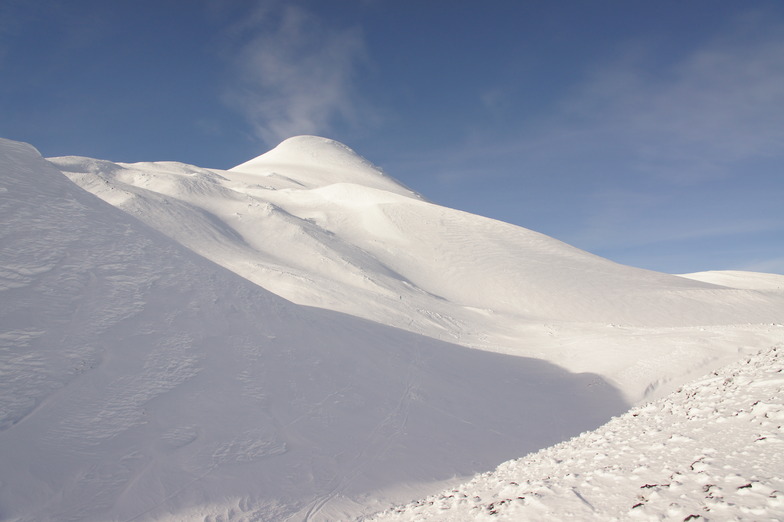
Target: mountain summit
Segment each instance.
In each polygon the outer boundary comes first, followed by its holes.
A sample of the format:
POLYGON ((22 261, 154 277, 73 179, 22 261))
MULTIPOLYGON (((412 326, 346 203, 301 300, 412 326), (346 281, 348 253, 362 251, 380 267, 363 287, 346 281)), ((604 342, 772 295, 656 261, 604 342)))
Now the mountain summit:
POLYGON ((430 203, 393 180, 347 146, 328 138, 304 136, 289 138, 269 152, 226 171, 173 163, 118 164, 74 157, 49 159, 75 183, 136 217, 199 254, 294 303, 334 310, 473 348, 516 355, 541 357, 575 372, 591 372, 603 375, 624 391, 632 402, 665 392, 679 380, 702 370, 707 360, 719 366, 737 349, 730 342, 722 349, 702 347, 696 335, 678 347, 665 345, 652 352, 638 329, 691 327, 721 328, 725 325, 776 321, 783 306, 779 293, 722 285, 621 265, 528 229, 430 203), (597 348, 581 349, 593 339, 607 338, 608 324, 620 328, 597 348))
MULTIPOLYGON (((445 482, 487 469, 502 461, 596 426, 626 406, 612 386, 587 387, 603 380, 596 375, 575 375, 544 361, 474 350, 332 311, 295 305, 208 260, 77 187, 28 145, 0 139, 0 338, 0 519, 20 521, 349 520, 420 494, 414 485, 445 482), (506 405, 522 399, 513 418, 505 415, 506 405), (563 413, 554 417, 542 403, 563 413)), ((177 170, 193 194, 210 183, 201 169, 159 163, 152 178, 163 169, 177 170)), ((137 187, 137 203, 185 209, 184 204, 137 187)), ((139 171, 119 167, 109 180, 125 179, 159 188, 161 180, 143 178, 139 171)), ((209 219, 186 221, 197 214, 179 214, 185 227, 208 227, 209 219)), ((215 235, 211 240, 218 250, 226 247, 215 235)), ((281 249, 295 244, 283 236, 281 249)), ((94 168, 107 168, 106 162, 92 162, 94 168)))
POLYGON ((331 139, 316 136, 305 135, 288 138, 268 152, 230 169, 231 172, 258 174, 264 176, 274 177, 284 171, 287 178, 296 182, 305 188, 316 188, 338 183, 350 183, 412 197, 418 196, 395 180, 387 176, 377 167, 346 145, 331 139))

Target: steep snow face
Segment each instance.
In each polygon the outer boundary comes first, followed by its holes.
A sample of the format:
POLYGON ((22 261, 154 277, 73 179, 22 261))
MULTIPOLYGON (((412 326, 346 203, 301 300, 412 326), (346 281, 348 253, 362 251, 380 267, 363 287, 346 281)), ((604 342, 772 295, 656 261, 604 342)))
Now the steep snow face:
POLYGON ((323 138, 308 136, 289 139, 268 153, 226 172, 173 163, 118 164, 84 158, 55 158, 51 161, 80 186, 133 215, 201 255, 296 303, 331 309, 474 348, 547 360, 574 372, 593 372, 609 378, 632 402, 666 392, 691 377, 732 360, 740 349, 769 342, 784 308, 784 294, 725 286, 619 265, 530 230, 429 203, 387 177, 346 146, 323 138))
MULTIPOLYGON (((0 515, 4 520, 43 521, 87 520, 349 520, 434 491, 525 452, 538 449, 598 425, 627 407, 617 391, 595 374, 574 375, 544 361, 473 350, 330 311, 294 305, 207 260, 75 186, 28 145, 0 140, 0 421, 0 515)), ((200 170, 168 166, 186 171, 194 193, 216 182, 200 170)), ((115 167, 115 174, 144 178, 142 172, 115 167)), ((203 220, 189 226, 202 227, 211 220, 205 211, 203 220)))
POLYGON ((662 400, 636 408, 595 431, 515 461, 511 461, 459 487, 371 518, 376 521, 566 520, 784 520, 784 428, 784 346, 764 350, 686 386, 662 400))

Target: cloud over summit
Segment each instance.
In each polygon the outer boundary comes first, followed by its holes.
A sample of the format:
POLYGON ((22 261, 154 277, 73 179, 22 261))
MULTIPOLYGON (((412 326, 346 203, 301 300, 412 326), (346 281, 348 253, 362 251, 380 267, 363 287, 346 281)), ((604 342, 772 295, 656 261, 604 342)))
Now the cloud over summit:
POLYGON ((243 114, 256 136, 269 145, 273 145, 290 136, 300 134, 328 134, 337 121, 351 122, 356 119, 354 77, 366 58, 364 39, 360 29, 328 27, 313 13, 297 6, 267 3, 258 7, 236 26, 236 47, 233 60, 234 83, 226 88, 223 99, 231 107, 243 114))

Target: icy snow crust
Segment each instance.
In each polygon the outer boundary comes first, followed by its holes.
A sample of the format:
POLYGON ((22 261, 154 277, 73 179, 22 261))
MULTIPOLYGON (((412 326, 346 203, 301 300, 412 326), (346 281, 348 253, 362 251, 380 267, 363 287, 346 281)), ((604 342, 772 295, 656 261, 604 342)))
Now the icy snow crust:
POLYGON ((736 520, 772 521, 784 518, 784 345, 767 349, 685 386, 668 397, 634 409, 594 431, 526 457, 505 463, 494 472, 480 475, 468 483, 401 508, 391 510, 371 520, 379 521, 560 520, 693 520, 719 521, 736 520))
POLYGON ((661 274, 618 265, 529 230, 434 205, 394 181, 343 144, 308 135, 288 140, 272 151, 226 172, 169 162, 126 164, 72 157, 45 160, 29 145, 0 140, 0 411, 0 519, 19 520, 351 520, 455 485, 508 459, 546 447, 597 426, 642 400, 662 396, 689 380, 780 340, 784 295, 773 276, 758 274, 753 286, 661 274))

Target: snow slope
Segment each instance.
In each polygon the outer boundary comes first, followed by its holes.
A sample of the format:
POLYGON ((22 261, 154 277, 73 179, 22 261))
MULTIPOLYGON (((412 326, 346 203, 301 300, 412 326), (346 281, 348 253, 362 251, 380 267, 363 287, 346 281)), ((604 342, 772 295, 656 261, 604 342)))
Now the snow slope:
POLYGON ((657 397, 728 362, 781 341, 784 298, 772 276, 757 275, 753 285, 657 273, 619 265, 525 229, 434 205, 393 180, 342 144, 318 137, 297 137, 235 169, 221 171, 168 162, 123 164, 72 156, 45 161, 31 146, 0 140, 0 470, 0 518, 12 520, 349 520, 441 490, 503 461, 551 445, 599 425, 643 400, 657 397))
POLYGON ((483 474, 458 487, 372 518, 377 521, 562 520, 739 520, 772 521, 784 518, 784 346, 768 348, 685 386, 668 397, 634 409, 594 431, 523 458, 502 464, 494 472, 483 474))
MULTIPOLYGON (((605 322, 653 326, 674 326, 759 320, 762 307, 750 308, 747 302, 766 298, 749 292, 619 265, 530 230, 428 203, 396 183, 342 144, 322 138, 307 136, 288 139, 272 151, 226 172, 170 163, 116 164, 81 158, 56 158, 51 160, 81 186, 133 214, 196 251, 280 294, 306 304, 317 304, 378 320, 399 306, 400 296, 447 301, 455 308, 487 310, 524 319, 605 322)), ((403 319, 395 319, 403 327, 413 316, 407 309, 403 319)))
POLYGON ((55 158, 50 160, 79 185, 133 215, 201 255, 294 302, 335 310, 469 347, 548 360, 572 372, 590 372, 602 375, 634 402, 663 394, 689 379, 734 359, 740 350, 766 345, 778 334, 770 324, 782 321, 784 294, 721 285, 619 265, 530 230, 432 204, 394 181, 346 146, 325 138, 302 136, 287 140, 271 151, 226 172, 174 163, 121 164, 76 157, 55 158))
POLYGON ((0 139, 0 495, 0 519, 21 521, 240 520, 348 520, 437 490, 522 453, 543 447, 597 425, 628 407, 618 392, 594 374, 572 374, 545 361, 474 350, 335 312, 293 304, 207 260, 74 185, 30 146, 0 139))

